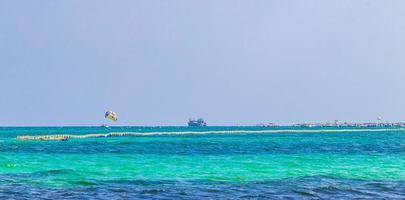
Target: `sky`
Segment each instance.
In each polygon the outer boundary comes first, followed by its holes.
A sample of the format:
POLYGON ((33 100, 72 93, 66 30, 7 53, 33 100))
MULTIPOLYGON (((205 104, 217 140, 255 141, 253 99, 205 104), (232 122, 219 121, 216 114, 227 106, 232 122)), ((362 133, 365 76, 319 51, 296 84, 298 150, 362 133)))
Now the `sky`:
POLYGON ((352 122, 373 121, 380 115, 384 121, 405 121, 405 1, 399 0, 374 1, 370 0, 307 0, 251 0, 174 0, 170 1, 156 0, 72 0, 66 1, 44 0, 0 0, 0 126, 34 126, 99 125, 106 123, 104 112, 111 109, 119 114, 119 121, 113 125, 155 126, 168 125, 185 125, 190 117, 203 117, 209 125, 251 125, 267 122, 283 123, 329 121, 335 120, 352 122))

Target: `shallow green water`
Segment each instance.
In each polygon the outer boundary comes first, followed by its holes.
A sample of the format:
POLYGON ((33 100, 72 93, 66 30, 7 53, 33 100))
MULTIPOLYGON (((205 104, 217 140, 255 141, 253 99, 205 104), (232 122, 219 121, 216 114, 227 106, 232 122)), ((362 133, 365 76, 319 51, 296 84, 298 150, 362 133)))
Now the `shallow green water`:
MULTIPOLYGON (((158 191, 163 190, 169 185, 173 188, 180 187, 195 193, 183 197, 200 197, 209 188, 234 187, 239 188, 241 184, 258 194, 264 194, 269 191, 284 191, 293 197, 302 196, 294 193, 294 185, 306 185, 310 195, 321 195, 324 191, 318 188, 323 179, 335 186, 343 182, 347 185, 354 184, 353 188, 360 186, 359 193, 342 189, 344 194, 348 194, 352 197, 398 198, 405 197, 403 184, 405 180, 405 131, 396 129, 389 130, 383 129, 379 131, 356 130, 319 132, 319 129, 299 132, 296 128, 289 128, 297 131, 291 133, 279 132, 269 133, 265 130, 254 127, 222 127, 209 128, 209 131, 237 131, 230 134, 177 135, 155 135, 131 137, 76 139, 65 141, 18 141, 14 137, 22 133, 41 134, 41 129, 46 133, 71 133, 75 131, 79 134, 110 131, 149 132, 186 131, 190 132, 207 131, 203 129, 175 128, 171 127, 151 128, 132 127, 106 130, 98 128, 85 127, 81 128, 0 128, 0 189, 17 194, 24 191, 14 191, 20 187, 26 190, 47 192, 81 190, 76 198, 88 196, 91 189, 103 190, 113 186, 120 188, 153 188, 158 191), (286 181, 285 188, 275 183, 286 181), (384 189, 374 186, 375 182, 382 185, 384 189), (259 131, 247 134, 243 131, 259 131), (387 192, 398 196, 386 196, 387 192), (378 192, 374 196, 369 192, 378 192), (276 188, 262 189, 271 186, 276 188)), ((210 195, 226 198, 241 197, 215 191, 210 195)), ((142 191, 131 193, 134 198, 141 198, 142 191)), ((153 197, 163 197, 159 192, 153 197)), ((175 195, 177 190, 165 192, 171 192, 175 195)), ((333 192, 328 197, 333 197, 333 192)), ((117 193, 116 198, 122 193, 117 193)))

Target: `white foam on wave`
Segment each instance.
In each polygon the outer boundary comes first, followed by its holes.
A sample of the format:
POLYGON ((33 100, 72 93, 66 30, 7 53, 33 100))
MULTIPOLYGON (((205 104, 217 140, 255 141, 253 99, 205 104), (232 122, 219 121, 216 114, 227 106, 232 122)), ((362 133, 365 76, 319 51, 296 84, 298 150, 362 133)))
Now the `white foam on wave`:
POLYGON ((121 132, 101 133, 80 135, 68 134, 33 136, 18 136, 17 139, 23 139, 34 140, 41 139, 64 138, 71 138, 82 139, 87 138, 110 137, 116 137, 139 136, 167 135, 193 135, 216 134, 258 134, 281 133, 327 133, 350 132, 394 132, 405 131, 405 128, 385 129, 381 129, 321 129, 316 130, 306 129, 294 129, 272 130, 227 130, 197 131, 178 131, 170 132, 172 131, 160 132, 121 132))

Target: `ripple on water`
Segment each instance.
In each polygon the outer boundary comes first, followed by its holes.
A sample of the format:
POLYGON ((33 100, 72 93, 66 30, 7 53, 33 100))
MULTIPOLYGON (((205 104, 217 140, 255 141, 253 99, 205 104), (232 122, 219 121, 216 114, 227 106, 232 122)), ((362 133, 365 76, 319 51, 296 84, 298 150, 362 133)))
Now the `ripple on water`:
MULTIPOLYGON (((405 132, 372 132, 284 133, 233 135, 197 135, 153 136, 130 138, 103 138, 62 141, 16 141, 15 136, 20 134, 89 133, 111 131, 98 128, 43 128, 34 129, 30 128, 0 128, 0 171, 0 199, 36 199, 40 198, 57 199, 142 199, 149 198, 172 199, 237 199, 241 198, 250 199, 351 199, 355 198, 384 199, 405 199, 404 163, 405 147, 405 132)), ((174 131, 189 130, 186 128, 166 128, 161 129, 174 131)), ((124 132, 135 128, 122 127, 113 130, 124 132)), ((154 128, 147 128, 143 131, 156 131, 161 130, 154 128)), ((221 127, 216 129, 231 130, 236 128, 221 127)), ((247 128, 254 130, 259 128, 247 128)))
POLYGON ((12 186, 5 184, 0 184, 0 198, 34 199, 39 198, 62 199, 114 199, 121 198, 142 199, 146 198, 175 199, 196 199, 205 198, 228 199, 233 198, 256 199, 265 199, 269 198, 276 199, 330 199, 335 198, 348 199, 361 198, 384 199, 401 199, 405 198, 405 181, 368 181, 344 179, 339 179, 327 177, 304 177, 302 178, 294 178, 269 181, 236 183, 203 181, 146 181, 142 180, 136 181, 92 181, 78 182, 77 186, 65 188, 36 187, 23 185, 12 186))

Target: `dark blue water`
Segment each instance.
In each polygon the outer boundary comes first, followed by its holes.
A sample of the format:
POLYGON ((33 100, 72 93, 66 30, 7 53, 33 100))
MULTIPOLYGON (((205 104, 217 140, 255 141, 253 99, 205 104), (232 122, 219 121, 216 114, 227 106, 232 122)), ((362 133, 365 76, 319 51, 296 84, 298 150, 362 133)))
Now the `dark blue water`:
POLYGON ((11 182, 16 177, 9 177, 1 176, 2 182, 9 181, 9 184, 1 184, 0 189, 0 199, 207 199, 316 199, 405 199, 405 182, 401 181, 368 181, 341 179, 336 179, 328 177, 304 177, 262 182, 231 183, 221 182, 213 182, 195 181, 191 182, 171 181, 122 181, 98 183, 96 185, 90 181, 85 183, 78 183, 84 186, 69 188, 58 188, 34 187, 11 182))

